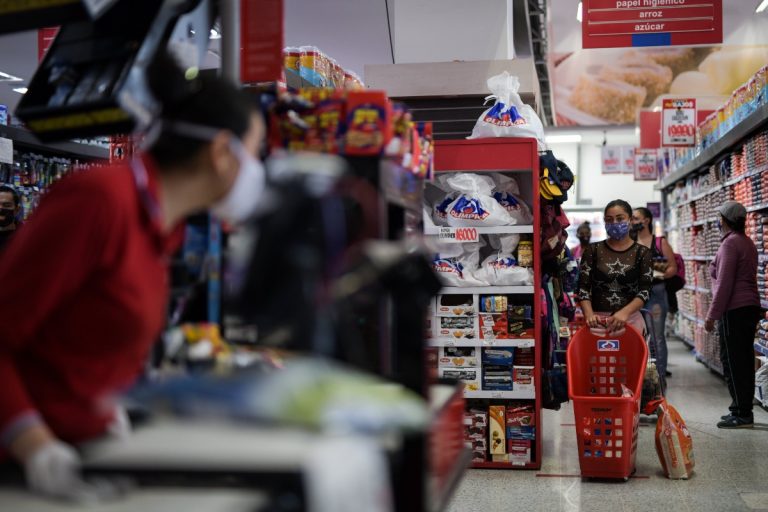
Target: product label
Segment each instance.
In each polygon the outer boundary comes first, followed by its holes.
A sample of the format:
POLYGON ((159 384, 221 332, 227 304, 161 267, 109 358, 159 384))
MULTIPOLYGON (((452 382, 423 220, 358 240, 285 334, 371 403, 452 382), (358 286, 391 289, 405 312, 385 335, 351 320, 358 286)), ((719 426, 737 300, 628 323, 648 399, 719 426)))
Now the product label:
POLYGON ((479 200, 462 196, 451 209, 449 213, 451 216, 457 219, 474 220, 484 220, 491 214, 481 207, 479 200))
POLYGON ((505 109, 505 104, 499 100, 488 112, 484 118, 483 122, 502 127, 506 127, 518 125, 524 125, 528 123, 525 118, 519 114, 517 108, 513 105, 505 109))
POLYGON ((476 242, 478 239, 478 233, 476 228, 461 228, 441 227, 438 233, 438 238, 441 242, 448 243, 455 243, 476 242))
POLYGON ((695 146, 696 122, 696 99, 667 99, 663 100, 662 129, 662 146, 695 146))
POLYGON ((620 351, 620 340, 597 340, 597 347, 598 351, 620 351))

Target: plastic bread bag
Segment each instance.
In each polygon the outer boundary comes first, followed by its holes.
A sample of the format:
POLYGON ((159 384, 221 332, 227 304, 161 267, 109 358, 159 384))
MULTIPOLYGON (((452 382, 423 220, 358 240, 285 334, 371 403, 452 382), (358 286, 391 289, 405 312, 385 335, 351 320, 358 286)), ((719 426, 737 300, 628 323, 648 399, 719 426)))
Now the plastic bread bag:
POLYGON ((481 115, 468 139, 500 137, 527 137, 537 139, 540 150, 545 148, 543 125, 535 111, 528 105, 524 104, 518 92, 520 87, 519 79, 506 71, 488 79, 487 84, 491 94, 486 98, 486 102, 495 99, 495 104, 481 115))
POLYGON ((484 243, 478 242, 476 243, 458 244, 448 243, 444 244, 436 243, 431 244, 437 251, 433 260, 433 268, 444 286, 453 287, 487 286, 489 283, 476 276, 479 266, 479 252, 484 243))
POLYGON ((678 411, 672 406, 667 403, 666 399, 663 398, 649 402, 645 408, 645 413, 650 414, 658 409, 658 417, 655 438, 656 449, 665 474, 669 479, 687 479, 692 476, 694 465, 693 445, 691 435, 678 411))
POLYGON ((441 175, 436 178, 433 184, 440 190, 444 192, 444 195, 439 198, 432 206, 431 217, 436 226, 448 226, 447 217, 448 208, 455 200, 458 194, 450 188, 447 182, 449 175, 441 175))
POLYGON ((446 220, 448 225, 452 227, 485 227, 511 225, 514 221, 507 212, 492 196, 494 185, 493 181, 490 177, 477 174, 459 173, 447 179, 448 186, 459 194, 456 198, 448 207, 446 220))
POLYGON ((520 239, 519 235, 513 234, 500 236, 489 236, 491 246, 496 250, 484 260, 479 271, 476 275, 480 279, 486 281, 491 285, 506 286, 520 286, 533 284, 533 276, 532 269, 519 266, 514 254, 520 239))
POLYGON ((494 174, 493 179, 495 187, 493 196, 501 206, 505 208, 510 216, 515 222, 513 223, 529 225, 533 223, 533 216, 528 205, 524 201, 520 195, 519 185, 516 179, 502 174, 494 174))

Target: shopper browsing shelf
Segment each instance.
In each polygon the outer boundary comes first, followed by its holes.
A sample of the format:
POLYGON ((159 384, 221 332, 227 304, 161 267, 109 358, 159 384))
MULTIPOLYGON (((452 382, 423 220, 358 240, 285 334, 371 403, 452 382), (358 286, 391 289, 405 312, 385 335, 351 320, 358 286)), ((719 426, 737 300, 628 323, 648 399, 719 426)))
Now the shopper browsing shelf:
POLYGON ((10 239, 16 232, 18 225, 17 220, 21 207, 21 203, 19 193, 13 188, 3 184, 0 188, 0 250, 2 250, 10 239))
POLYGON ((218 78, 199 78, 190 82, 165 70, 158 96, 163 102, 162 118, 149 149, 131 162, 77 173, 55 184, 0 260, 0 280, 5 288, 0 303, 0 447, 22 465, 30 488, 40 493, 67 499, 87 499, 101 496, 106 488, 89 485, 78 477, 79 458, 72 445, 129 428, 109 397, 129 386, 139 375, 150 349, 164 326, 168 294, 167 260, 181 238, 182 221, 191 214, 208 208, 233 223, 254 212, 265 178, 256 156, 262 143, 264 127, 258 110, 247 95, 218 78))
POLYGON ((722 235, 721 243, 711 267, 712 287, 712 300, 705 324, 706 332, 714 332, 715 322, 719 320, 720 352, 724 375, 731 397, 730 414, 723 416, 717 426, 721 428, 751 428, 753 424, 753 401, 755 380, 753 343, 760 314, 760 301, 757 286, 757 275, 758 257, 757 250, 752 240, 745 235, 746 208, 736 201, 726 201, 719 209, 722 235))
POLYGON ((669 309, 668 297, 665 280, 675 276, 678 271, 672 248, 664 237, 656 237, 653 233, 653 216, 649 209, 642 207, 634 210, 631 229, 633 236, 638 243, 650 249, 654 273, 653 283, 647 305, 653 320, 649 328, 653 329, 656 345, 656 365, 660 376, 665 377, 672 376, 667 370, 668 351, 665 333, 666 319, 669 309))
POLYGON ((577 231, 577 237, 579 241, 579 245, 574 248, 572 252, 572 256, 577 262, 581 259, 584 249, 590 244, 591 236, 591 229, 590 224, 587 220, 578 226, 577 231))
POLYGON ((610 332, 620 331, 628 322, 641 333, 645 333, 645 323, 639 311, 649 299, 653 273, 650 250, 632 240, 629 235, 632 212, 631 206, 624 200, 614 200, 607 205, 604 212, 604 222, 609 238, 604 241, 591 244, 584 250, 581 258, 578 291, 578 298, 588 325, 593 328, 605 324, 610 332))

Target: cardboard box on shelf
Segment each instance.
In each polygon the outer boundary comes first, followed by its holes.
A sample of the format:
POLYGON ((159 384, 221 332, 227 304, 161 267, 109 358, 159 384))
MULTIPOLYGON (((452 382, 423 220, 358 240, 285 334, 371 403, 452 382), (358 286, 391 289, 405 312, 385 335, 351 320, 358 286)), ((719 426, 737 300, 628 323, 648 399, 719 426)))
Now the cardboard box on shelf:
POLYGON ((531 367, 535 366, 535 362, 534 347, 529 347, 521 348, 517 347, 515 351, 515 366, 527 366, 531 367))
POLYGON ((480 339, 510 339, 509 324, 506 313, 479 313, 480 339))
POLYGON ((480 359, 478 356, 479 349, 474 347, 440 347, 439 357, 438 361, 440 367, 475 367, 479 366, 480 359))
POLYGON ((499 406, 491 405, 489 408, 489 436, 490 450, 491 454, 506 454, 505 420, 505 406, 499 406))
POLYGON ((503 295, 484 295, 479 297, 479 308, 482 313, 506 313, 508 308, 508 297, 503 295))
POLYGON ((528 440, 511 439, 507 441, 508 462, 519 464, 527 464, 531 462, 531 451, 532 441, 528 440))
POLYGON ((511 348, 497 349, 483 348, 482 357, 483 365, 504 366, 510 367, 514 364, 515 356, 515 348, 509 347, 511 348))
POLYGON ((506 416, 506 422, 507 426, 518 427, 516 426, 529 427, 535 426, 535 414, 534 407, 529 405, 523 405, 515 404, 507 407, 506 416))
POLYGON ((507 440, 515 439, 528 440, 535 440, 535 427, 509 426, 507 426, 506 431, 506 436, 507 440))
POLYGON ((438 370, 439 377, 442 378, 458 380, 462 381, 465 385, 465 389, 472 391, 478 391, 481 389, 480 384, 480 369, 477 367, 465 367, 461 368, 443 367, 438 370))
POLYGON ((513 370, 513 383, 515 391, 526 391, 534 389, 534 368, 521 368, 515 367, 513 370))
POLYGON ((477 306, 474 295, 452 295, 438 295, 436 299, 435 308, 435 315, 442 317, 463 317, 474 316, 477 312, 477 306))
POLYGON ((465 411, 464 418, 464 426, 481 427, 488 427, 488 414, 487 410, 483 409, 472 409, 465 411))
POLYGON ((476 338, 475 329, 476 325, 475 321, 475 317, 439 317, 438 332, 438 338, 461 340, 464 339, 469 340, 476 338))

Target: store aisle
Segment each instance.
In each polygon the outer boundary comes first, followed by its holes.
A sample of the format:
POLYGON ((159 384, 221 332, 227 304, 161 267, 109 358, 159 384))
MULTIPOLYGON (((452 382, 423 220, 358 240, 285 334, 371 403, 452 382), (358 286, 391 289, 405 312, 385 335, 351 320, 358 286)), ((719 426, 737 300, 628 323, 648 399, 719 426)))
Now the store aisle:
POLYGON ((674 374, 670 381, 669 400, 680 412, 692 433, 696 463, 694 477, 688 481, 674 481, 664 478, 654 446, 655 423, 641 422, 636 477, 627 482, 611 483, 580 481, 572 408, 569 403, 559 411, 544 411, 545 434, 543 466, 541 471, 509 471, 469 470, 450 507, 451 512, 562 511, 567 512, 674 511, 699 512, 768 510, 768 456, 768 413, 756 406, 755 413, 755 428, 751 430, 720 430, 715 425, 721 415, 726 414, 730 399, 724 381, 696 361, 682 342, 670 339, 670 371, 674 374))

